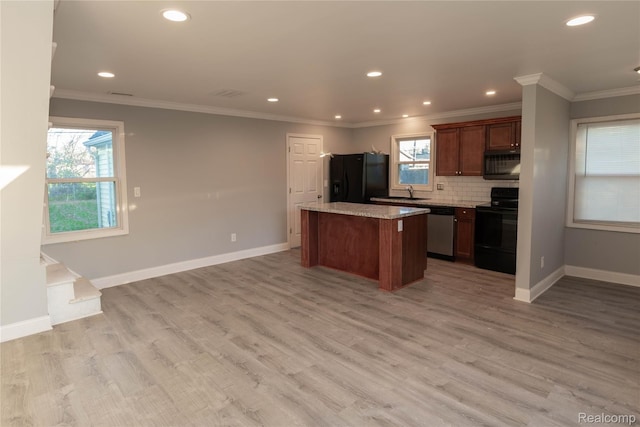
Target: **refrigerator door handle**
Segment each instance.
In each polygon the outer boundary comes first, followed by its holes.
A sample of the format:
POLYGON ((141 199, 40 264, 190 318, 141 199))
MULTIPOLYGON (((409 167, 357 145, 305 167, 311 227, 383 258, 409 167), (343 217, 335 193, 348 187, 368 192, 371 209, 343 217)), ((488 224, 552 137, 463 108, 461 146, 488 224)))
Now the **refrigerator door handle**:
POLYGON ((348 176, 349 175, 345 174, 344 179, 345 189, 344 194, 344 198, 345 200, 348 199, 349 195, 349 181, 348 176))

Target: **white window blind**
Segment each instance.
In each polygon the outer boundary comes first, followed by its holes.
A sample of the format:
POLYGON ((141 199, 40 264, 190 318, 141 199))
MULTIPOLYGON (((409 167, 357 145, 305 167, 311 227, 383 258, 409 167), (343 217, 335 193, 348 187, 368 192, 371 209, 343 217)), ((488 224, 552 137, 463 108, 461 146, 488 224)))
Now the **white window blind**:
POLYGON ((632 119, 577 123, 575 146, 574 191, 573 223, 587 223, 626 227, 640 227, 640 119, 632 119))

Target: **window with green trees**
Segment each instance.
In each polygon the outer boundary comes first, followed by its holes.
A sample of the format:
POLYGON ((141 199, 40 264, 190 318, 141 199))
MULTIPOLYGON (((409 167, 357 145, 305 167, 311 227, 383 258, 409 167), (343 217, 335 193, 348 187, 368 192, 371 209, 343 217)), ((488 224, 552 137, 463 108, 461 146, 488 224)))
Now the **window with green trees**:
POLYGON ((48 130, 47 145, 46 192, 45 243, 77 240, 123 234, 128 231, 126 213, 126 183, 124 169, 123 123, 79 119, 53 118, 53 126, 48 130))

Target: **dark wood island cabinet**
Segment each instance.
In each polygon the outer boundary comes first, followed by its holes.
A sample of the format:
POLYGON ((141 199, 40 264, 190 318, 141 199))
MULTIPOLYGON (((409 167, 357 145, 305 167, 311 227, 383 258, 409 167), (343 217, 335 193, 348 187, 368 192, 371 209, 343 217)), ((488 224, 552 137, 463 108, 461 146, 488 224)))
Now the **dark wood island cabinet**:
POLYGON ((423 278, 427 263, 426 252, 427 214, 430 209, 335 202, 337 203, 317 203, 301 206, 302 238, 301 263, 305 268, 320 265, 348 272, 379 281, 379 290, 393 291, 423 278))

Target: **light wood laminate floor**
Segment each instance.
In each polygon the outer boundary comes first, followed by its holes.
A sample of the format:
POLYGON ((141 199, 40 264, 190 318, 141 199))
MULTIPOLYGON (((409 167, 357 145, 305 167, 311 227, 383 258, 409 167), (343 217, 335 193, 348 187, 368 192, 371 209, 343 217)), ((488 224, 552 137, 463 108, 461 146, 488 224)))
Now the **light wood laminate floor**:
POLYGON ((640 288, 565 277, 531 305, 512 300, 515 277, 431 259, 424 280, 394 293, 379 292, 376 282, 321 267, 302 269, 299 249, 133 283, 103 290, 103 315, 55 326, 54 330, 1 344, 1 425, 158 426, 491 426, 580 426, 580 415, 640 415, 640 288))

